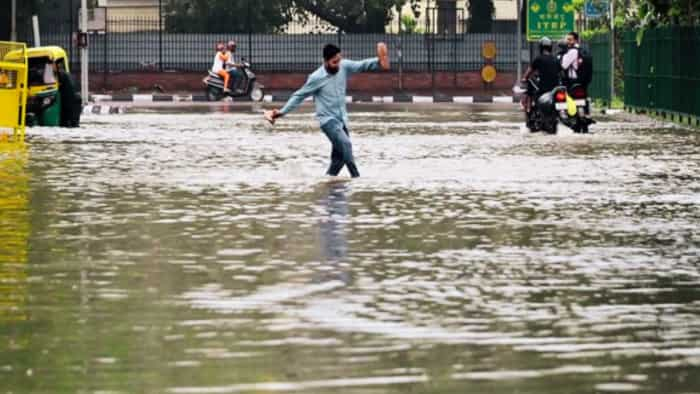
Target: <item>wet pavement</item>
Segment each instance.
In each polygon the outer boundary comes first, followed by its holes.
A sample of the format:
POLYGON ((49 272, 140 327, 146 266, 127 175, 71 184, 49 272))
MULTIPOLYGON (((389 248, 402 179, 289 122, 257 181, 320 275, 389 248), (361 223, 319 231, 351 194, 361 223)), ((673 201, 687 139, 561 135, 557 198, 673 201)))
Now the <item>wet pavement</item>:
POLYGON ((250 110, 149 113, 86 117, 82 130, 31 128, 27 150, 0 150, 0 393, 258 393, 269 392, 344 393, 699 393, 700 384, 700 133, 623 114, 602 119, 590 135, 532 135, 523 131, 513 107, 354 107, 351 115, 353 143, 362 179, 331 184, 323 178, 330 147, 308 112, 289 116, 272 129, 250 110))

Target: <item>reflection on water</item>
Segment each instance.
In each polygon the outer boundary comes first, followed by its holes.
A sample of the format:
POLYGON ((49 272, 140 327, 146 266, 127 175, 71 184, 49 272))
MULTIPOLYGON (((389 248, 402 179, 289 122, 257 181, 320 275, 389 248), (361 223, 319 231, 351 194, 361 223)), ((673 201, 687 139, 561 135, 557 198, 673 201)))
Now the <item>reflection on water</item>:
POLYGON ((354 147, 365 178, 334 184, 322 179, 329 147, 309 114, 293 115, 272 131, 254 114, 144 114, 87 118, 84 130, 34 129, 29 143, 31 156, 1 153, 0 232, 0 391, 43 393, 233 393, 240 392, 377 393, 550 393, 633 392, 691 393, 700 388, 700 270, 698 224, 700 220, 700 135, 641 119, 609 118, 594 126, 594 134, 581 136, 565 131, 555 137, 522 133, 517 112, 355 112, 353 119, 354 147))
POLYGON ((28 155, 25 144, 0 143, 0 327, 8 325, 12 322, 27 320, 25 305, 27 294, 27 276, 26 272, 27 256, 27 244, 30 228, 28 207, 29 203, 29 175, 26 170, 28 155))
POLYGON ((325 215, 322 215, 318 226, 320 241, 324 259, 327 264, 327 268, 330 275, 337 276, 337 279, 348 284, 350 279, 347 269, 343 268, 348 266, 346 259, 348 255, 347 246, 346 231, 345 226, 348 221, 348 204, 347 199, 348 187, 346 183, 331 183, 322 187, 322 197, 321 204, 326 210, 325 215))

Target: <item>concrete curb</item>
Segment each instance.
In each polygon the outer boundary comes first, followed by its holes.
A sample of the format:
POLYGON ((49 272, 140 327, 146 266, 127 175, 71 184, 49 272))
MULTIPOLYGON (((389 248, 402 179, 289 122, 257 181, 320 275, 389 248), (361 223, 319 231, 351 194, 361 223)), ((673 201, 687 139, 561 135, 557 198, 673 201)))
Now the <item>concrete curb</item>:
POLYGON ((93 114, 98 115, 121 114, 125 113, 126 109, 124 107, 105 105, 86 105, 83 109, 82 114, 84 115, 93 114))
MULTIPOLYGON (((431 96, 402 94, 385 96, 367 95, 358 94, 360 95, 346 96, 346 103, 419 103, 423 104, 428 103, 493 103, 498 104, 509 103, 517 103, 519 98, 511 96, 461 96, 439 95, 431 96)), ((203 95, 157 95, 125 94, 118 94, 116 95, 92 95, 89 100, 96 104, 101 102, 120 103, 160 103, 171 102, 175 103, 200 102, 206 102, 207 98, 203 95)), ((263 102, 269 103, 274 102, 286 102, 289 98, 291 94, 280 94, 278 95, 268 95, 264 96, 263 102)), ((251 100, 245 96, 241 98, 236 98, 233 102, 250 102, 251 100)))

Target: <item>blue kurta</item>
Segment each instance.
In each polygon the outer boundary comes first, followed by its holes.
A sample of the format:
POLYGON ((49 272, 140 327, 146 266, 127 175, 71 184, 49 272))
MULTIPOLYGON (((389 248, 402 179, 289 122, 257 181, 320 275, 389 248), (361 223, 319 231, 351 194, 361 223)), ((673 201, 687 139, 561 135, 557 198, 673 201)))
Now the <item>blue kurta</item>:
POLYGON ((346 104, 346 91, 348 77, 354 73, 376 70, 380 68, 378 57, 359 61, 342 59, 337 74, 329 74, 323 65, 310 75, 303 87, 296 91, 281 110, 281 114, 286 114, 294 110, 307 98, 313 96, 316 109, 316 116, 322 126, 332 120, 339 120, 343 125, 348 126, 348 118, 346 104))

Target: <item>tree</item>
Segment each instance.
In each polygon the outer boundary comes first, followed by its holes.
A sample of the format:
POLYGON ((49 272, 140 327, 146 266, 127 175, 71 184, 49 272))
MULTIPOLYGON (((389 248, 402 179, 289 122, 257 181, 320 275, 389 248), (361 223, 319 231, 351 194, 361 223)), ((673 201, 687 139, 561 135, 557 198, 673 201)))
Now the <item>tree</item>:
POLYGON ((291 21, 295 8, 292 0, 267 0, 263 1, 249 0, 234 1, 230 0, 170 0, 165 7, 166 14, 165 23, 167 31, 181 33, 187 32, 196 33, 222 33, 245 32, 251 31, 261 33, 266 33, 278 31, 283 26, 291 21))
POLYGON ((304 0, 294 0, 295 5, 302 11, 310 13, 348 33, 384 33, 386 25, 390 22, 394 15, 394 9, 398 9, 408 3, 417 6, 419 0, 304 0))
POLYGON ((631 20, 639 25, 652 25, 656 24, 665 25, 694 26, 700 24, 700 0, 641 0, 636 2, 637 7, 631 7, 635 11, 629 14, 631 20))
POLYGON ((420 0, 258 0, 169 0, 166 6, 166 30, 173 32, 188 32, 215 33, 246 32, 250 29, 255 32, 275 32, 291 21, 294 16, 315 16, 345 32, 354 33, 385 33, 385 27, 393 18, 395 10, 407 4, 412 4, 415 15, 420 0))
MULTIPOLYGON (((76 16, 75 23, 77 23, 77 6, 70 0, 21 0, 16 3, 17 7, 16 14, 18 38, 25 41, 30 41, 32 36, 32 16, 36 14, 39 18, 41 28, 49 27, 50 29, 61 28, 71 29, 66 22, 71 20, 71 16, 76 16)), ((8 0, 7 18, 9 24, 9 2, 8 0)))
POLYGON ((495 8, 493 0, 467 0, 466 4, 469 14, 470 21, 469 28, 469 32, 474 33, 490 33, 492 30, 492 25, 495 12, 495 8))

